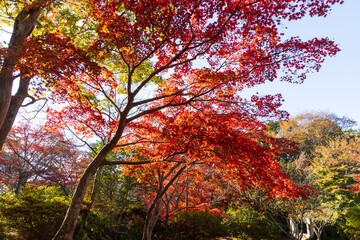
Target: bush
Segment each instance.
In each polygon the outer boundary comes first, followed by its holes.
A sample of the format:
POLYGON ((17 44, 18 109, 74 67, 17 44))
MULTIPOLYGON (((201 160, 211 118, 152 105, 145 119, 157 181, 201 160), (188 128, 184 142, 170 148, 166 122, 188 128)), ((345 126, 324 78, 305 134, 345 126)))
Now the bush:
POLYGON ((345 215, 342 221, 339 221, 339 227, 340 229, 346 237, 350 240, 358 240, 360 235, 360 204, 357 204, 349 209, 345 215))
POLYGON ((248 240, 254 239, 258 240, 273 239, 281 239, 281 234, 277 227, 269 223, 266 219, 263 213, 254 210, 254 209, 246 207, 230 207, 226 214, 224 222, 230 235, 241 239, 248 240))
POLYGON ((118 223, 118 218, 116 222, 110 221, 113 219, 106 218, 103 214, 99 214, 95 209, 90 212, 86 209, 83 209, 74 238, 74 240, 109 240, 117 238, 117 239, 136 240, 141 239, 144 223, 144 219, 146 212, 144 208, 140 206, 130 206, 125 208, 122 214, 122 221, 118 223))
POLYGON ((170 223, 170 228, 175 237, 174 239, 190 239, 194 240, 201 239, 208 239, 214 237, 222 236, 226 234, 225 228, 222 224, 222 217, 217 214, 210 213, 209 211, 189 210, 177 213, 174 218, 170 223))
POLYGON ((17 195, 10 191, 4 193, 0 198, 0 210, 1 224, 0 229, 3 229, 3 239, 40 240, 47 240, 52 238, 60 226, 65 215, 70 200, 68 197, 61 195, 59 189, 56 187, 50 187, 43 186, 39 187, 33 188, 26 187, 17 195))
POLYGON ((112 240, 113 238, 113 233, 111 227, 104 221, 95 213, 91 212, 90 213, 88 209, 82 209, 76 230, 74 234, 74 240, 112 240))

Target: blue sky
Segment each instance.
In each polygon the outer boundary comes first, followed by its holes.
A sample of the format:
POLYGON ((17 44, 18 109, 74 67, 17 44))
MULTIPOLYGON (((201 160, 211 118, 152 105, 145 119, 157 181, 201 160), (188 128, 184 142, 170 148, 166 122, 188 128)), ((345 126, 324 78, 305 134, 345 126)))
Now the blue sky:
POLYGON ((285 101, 282 108, 293 115, 308 111, 323 111, 336 114, 339 116, 346 116, 358 122, 360 127, 360 77, 359 73, 360 67, 360 0, 345 0, 345 4, 335 6, 326 18, 308 18, 298 21, 285 24, 288 28, 285 30, 286 36, 299 36, 304 40, 310 39, 314 37, 328 37, 336 42, 339 46, 341 50, 335 57, 326 59, 326 60, 319 72, 310 74, 304 83, 300 85, 278 82, 267 84, 254 89, 254 92, 258 92, 261 94, 268 94, 281 93, 285 101))

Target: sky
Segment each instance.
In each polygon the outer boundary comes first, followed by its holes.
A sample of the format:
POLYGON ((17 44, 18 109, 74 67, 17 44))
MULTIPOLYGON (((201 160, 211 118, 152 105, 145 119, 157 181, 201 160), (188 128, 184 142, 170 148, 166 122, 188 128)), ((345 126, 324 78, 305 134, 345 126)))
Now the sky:
POLYGON ((360 128, 360 77, 359 73, 360 67, 360 0, 345 0, 344 4, 335 6, 326 18, 307 18, 296 22, 284 23, 287 27, 285 31, 286 36, 298 36, 304 40, 311 39, 315 37, 328 37, 339 45, 341 51, 334 57, 326 59, 319 72, 309 74, 304 83, 299 85, 281 82, 277 82, 263 85, 250 90, 262 94, 268 94, 281 93, 284 99, 282 109, 287 110, 291 116, 302 113, 312 111, 322 111, 335 114, 340 117, 345 116, 354 120, 359 123, 357 127, 360 128))

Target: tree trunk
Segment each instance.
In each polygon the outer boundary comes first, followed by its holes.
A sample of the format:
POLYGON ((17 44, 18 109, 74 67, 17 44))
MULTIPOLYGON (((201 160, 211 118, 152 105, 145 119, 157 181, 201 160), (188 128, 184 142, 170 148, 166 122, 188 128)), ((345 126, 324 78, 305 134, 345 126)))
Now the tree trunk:
POLYGON ((87 205, 87 208, 81 216, 82 220, 82 223, 78 225, 74 232, 75 233, 80 231, 84 228, 87 217, 88 219, 89 212, 90 214, 92 207, 93 209, 94 202, 97 196, 98 184, 102 167, 100 166, 98 170, 97 170, 95 174, 95 178, 93 182, 93 186, 91 195, 90 199, 90 203, 91 204, 87 205))
POLYGON ((148 213, 146 217, 145 222, 143 233, 142 240, 151 240, 151 238, 152 232, 158 219, 160 215, 161 209, 161 203, 162 199, 160 198, 159 198, 155 201, 153 210, 148 212, 148 213))
POLYGON ((306 232, 307 230, 306 234, 303 234, 302 239, 303 240, 309 240, 313 238, 314 236, 313 224, 311 219, 310 218, 306 218, 306 232))
POLYGON ((180 175, 186 168, 186 165, 180 168, 177 173, 173 176, 165 186, 163 186, 164 181, 169 177, 171 173, 175 172, 176 168, 177 168, 182 165, 180 164, 182 163, 176 163, 168 172, 167 174, 160 174, 159 180, 159 184, 156 196, 154 201, 150 207, 148 211, 146 216, 144 228, 142 240, 151 240, 151 238, 152 232, 157 221, 160 215, 161 211, 162 202, 162 198, 165 193, 168 189, 180 175))
POLYGON ((186 202, 185 207, 186 212, 189 208, 188 197, 189 199, 189 180, 187 176, 186 179, 186 185, 185 200, 185 204, 186 202))
POLYGON ((106 157, 116 146, 123 133, 124 129, 126 125, 126 117, 130 110, 132 106, 133 97, 129 97, 129 101, 124 111, 120 116, 120 120, 118 126, 118 128, 115 134, 111 140, 98 154, 88 166, 83 174, 80 179, 73 196, 62 224, 60 228, 52 240, 73 240, 73 235, 75 230, 82 205, 85 194, 88 186, 89 186, 91 178, 95 175, 98 169, 103 165, 106 160, 106 157))
POLYGON ((21 190, 21 189, 27 182, 29 176, 29 172, 25 172, 27 171, 24 172, 20 172, 19 174, 18 181, 15 187, 14 193, 17 194, 19 194, 21 190))
POLYGON ((290 223, 290 229, 291 235, 294 239, 298 240, 299 236, 299 232, 297 224, 294 218, 291 217, 289 221, 290 223))
POLYGON ((93 177, 105 158, 105 156, 101 158, 99 157, 95 158, 87 168, 80 179, 67 212, 64 220, 59 230, 56 234, 53 239, 56 240, 72 240, 82 205, 85 194, 88 186, 92 177, 93 177))
POLYGON ((170 206, 170 202, 168 201, 167 200, 166 205, 165 212, 166 210, 165 215, 164 223, 165 227, 164 231, 165 239, 169 239, 169 218, 170 206))
POLYGON ((321 240, 321 236, 323 231, 324 226, 323 225, 319 227, 315 233, 316 233, 317 238, 315 239, 320 240, 321 240))
POLYGON ((296 219, 290 218, 290 226, 291 234, 294 239, 305 240, 309 240, 313 238, 314 236, 314 231, 312 221, 310 218, 306 218, 306 233, 299 232, 297 224, 295 220, 296 219))
POLYGON ((124 201, 124 202, 119 212, 119 216, 116 222, 117 222, 117 224, 115 228, 114 229, 114 240, 117 240, 118 233, 120 225, 123 219, 123 214, 126 206, 128 205, 127 200, 129 192, 129 189, 127 189, 125 194, 124 201))
MULTIPOLYGON (((0 74, 0 124, 1 130, 10 105, 11 100, 12 82, 12 78, 6 77, 2 75, 4 74, 0 74)), ((2 149, 2 145, 3 145, 1 142, 0 146, 0 150, 2 149)))
MULTIPOLYGON (((23 77, 25 78, 21 78, 19 88, 17 92, 14 96, 10 97, 11 100, 5 117, 3 123, 0 128, 0 149, 1 149, 14 122, 17 114, 24 100, 28 95, 28 88, 30 81, 31 77, 23 77)), ((0 86, 0 92, 2 88, 0 86)), ((11 89, 10 92, 11 94, 11 89)))

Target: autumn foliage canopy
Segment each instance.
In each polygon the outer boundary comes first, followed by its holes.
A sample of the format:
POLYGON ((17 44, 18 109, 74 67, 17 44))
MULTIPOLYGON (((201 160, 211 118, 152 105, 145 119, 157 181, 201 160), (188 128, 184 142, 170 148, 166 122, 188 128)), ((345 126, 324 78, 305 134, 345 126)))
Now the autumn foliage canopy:
MULTIPOLYGON (((73 230, 84 194, 91 178, 100 166, 107 164, 125 164, 144 161, 151 161, 142 171, 172 168, 176 162, 189 169, 193 166, 205 166, 227 178, 232 178, 245 186, 254 184, 268 191, 270 197, 299 196, 304 192, 282 173, 274 158, 282 151, 280 141, 265 135, 267 121, 273 119, 286 119, 287 113, 279 110, 282 99, 280 95, 268 96, 255 95, 247 99, 240 95, 244 89, 277 79, 293 83, 301 83, 309 72, 318 71, 326 56, 334 56, 339 50, 334 42, 326 38, 303 41, 297 37, 285 39, 281 31, 281 23, 300 19, 306 16, 326 16, 333 4, 343 2, 339 0, 219 0, 147 0, 143 1, 127 0, 84 0, 75 2, 39 1, 28 3, 9 3, 12 7, 25 9, 30 16, 33 10, 49 9, 41 17, 44 28, 35 29, 32 35, 24 40, 12 73, 31 78, 34 96, 45 96, 57 103, 61 103, 61 108, 49 109, 48 126, 57 129, 70 129, 84 141, 95 138, 104 145, 85 171, 79 183, 62 229, 57 239, 67 239, 73 230), (131 152, 138 151, 136 157, 116 162, 107 161, 106 156, 119 148, 126 148, 131 152)), ((0 51, 4 58, 14 57, 9 49, 4 48, 0 51)))

